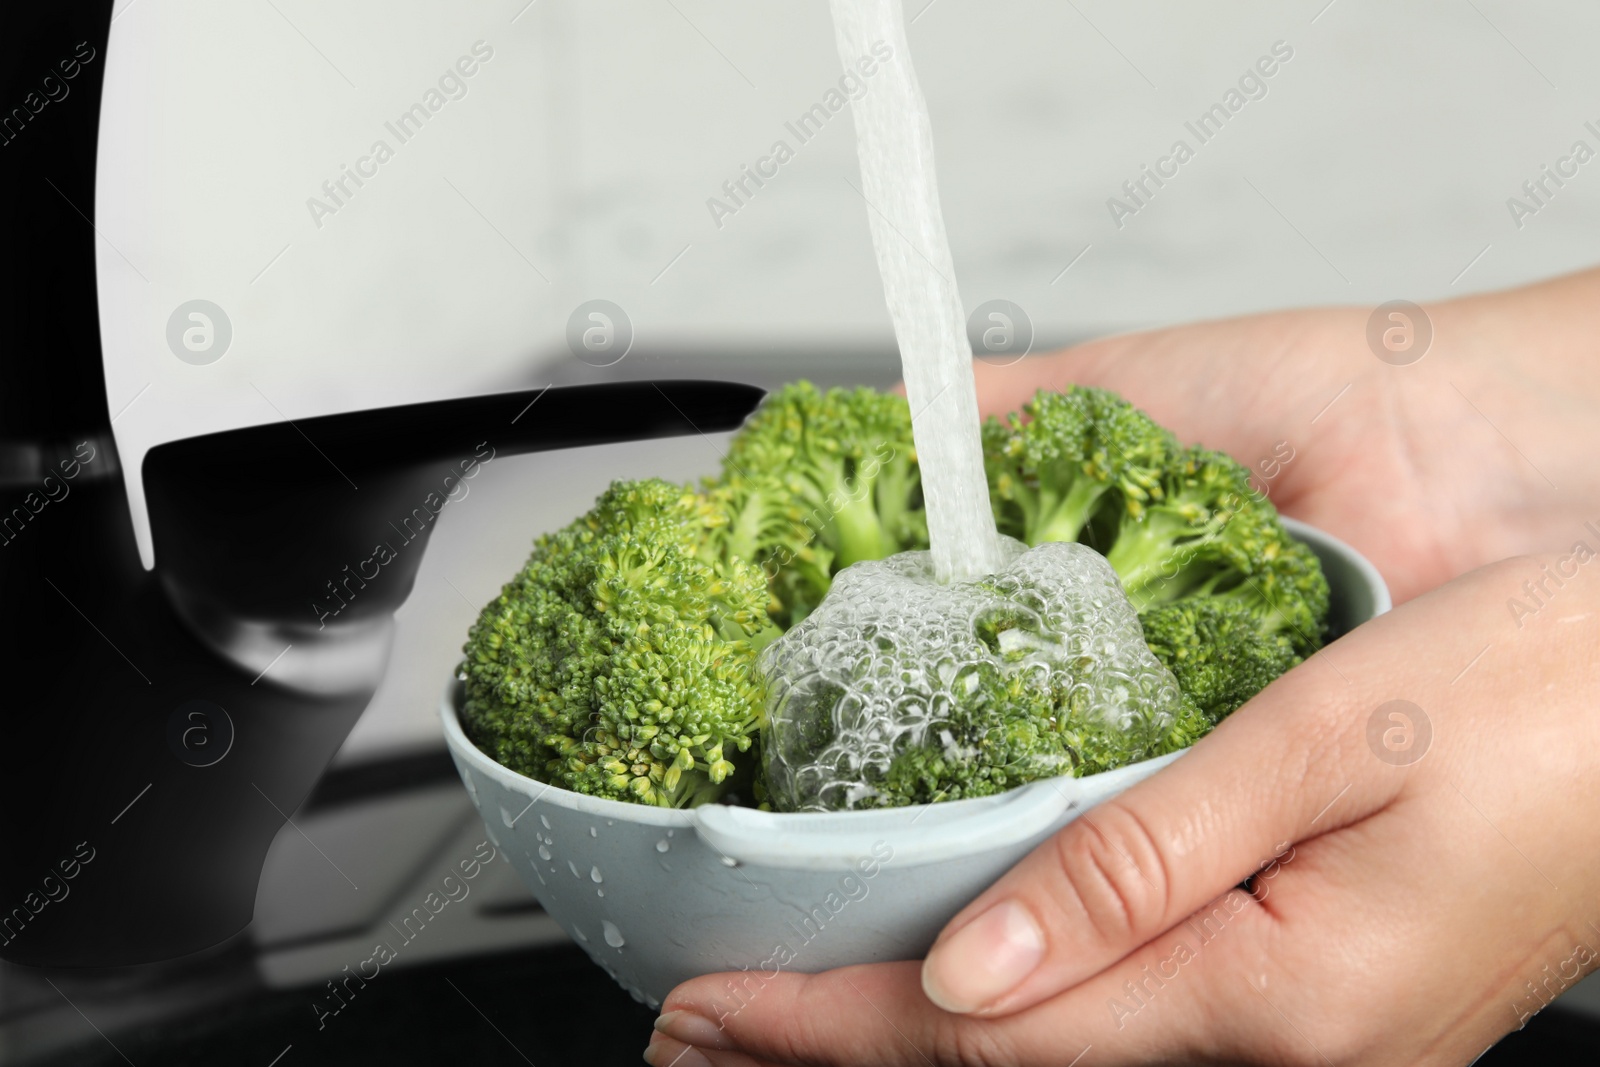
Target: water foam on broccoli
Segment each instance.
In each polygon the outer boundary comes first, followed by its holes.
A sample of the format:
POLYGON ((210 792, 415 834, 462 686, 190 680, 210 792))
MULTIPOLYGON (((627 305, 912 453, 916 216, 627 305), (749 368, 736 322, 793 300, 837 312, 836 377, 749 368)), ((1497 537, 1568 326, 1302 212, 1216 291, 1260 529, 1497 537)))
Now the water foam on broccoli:
POLYGON ((1105 557, 1077 543, 1049 543, 1033 548, 1003 537, 1004 567, 992 575, 944 584, 936 582, 929 552, 909 552, 843 569, 816 610, 767 649, 760 662, 770 690, 762 744, 771 803, 780 810, 831 810, 904 805, 995 794, 1043 777, 1087 774, 1182 748, 1205 729, 1196 710, 1146 644, 1137 616, 1105 557))

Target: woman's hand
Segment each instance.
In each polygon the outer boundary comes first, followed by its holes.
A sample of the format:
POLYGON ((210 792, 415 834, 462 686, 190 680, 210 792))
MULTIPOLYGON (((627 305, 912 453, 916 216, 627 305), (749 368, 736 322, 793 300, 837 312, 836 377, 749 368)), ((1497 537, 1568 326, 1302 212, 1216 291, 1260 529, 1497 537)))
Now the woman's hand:
POLYGON ((1465 1064, 1600 961, 1600 779, 1594 757, 1600 749, 1600 578, 1600 536, 1572 533, 1589 551, 1506 561, 1476 571, 1372 621, 1286 674, 1165 771, 1086 813, 1026 859, 949 923, 926 961, 854 967, 817 975, 779 974, 735 1012, 718 1016, 727 975, 694 979, 671 994, 647 1059, 658 1067, 759 1064, 1050 1065, 1209 1061, 1284 1064, 1465 1064), (1513 615, 1507 601, 1529 601, 1524 583, 1543 588, 1538 609, 1513 615), (1232 888, 1254 874, 1253 894, 1232 888))
POLYGON ((1110 338, 1010 366, 976 365, 982 411, 1001 414, 1015 410, 1037 390, 1075 383, 1111 388, 1144 409, 1184 440, 1224 450, 1252 469, 1279 509, 1352 543, 1375 563, 1400 602, 1482 564, 1524 552, 1563 549, 1580 535, 1583 523, 1600 514, 1600 270, 1516 291, 1429 306, 1433 343, 1419 361, 1399 367, 1379 360, 1367 343, 1367 309, 1289 311, 1110 338))
POLYGON ((1039 388, 1078 383, 1114 388, 1186 439, 1227 451, 1247 465, 1281 509, 1346 539, 1374 560, 1403 606, 1332 645, 1269 687, 1169 769, 1087 814, 1039 849, 953 920, 926 961, 779 976, 733 1016, 712 1011, 726 978, 698 978, 672 993, 648 1058, 655 1064, 1069 1064, 1092 1048, 1091 1064, 1187 1060, 1276 1063, 1465 1063, 1600 961, 1600 837, 1595 698, 1600 671, 1600 417, 1600 271, 1511 292, 1431 306, 1432 347, 1404 366, 1379 360, 1367 343, 1368 312, 1352 309, 1285 312, 1108 339, 1010 367, 978 366, 984 412, 1011 412, 1039 388), (1554 548, 1554 556, 1493 561, 1554 548), (1231 889, 1254 873, 1253 894, 1231 889))

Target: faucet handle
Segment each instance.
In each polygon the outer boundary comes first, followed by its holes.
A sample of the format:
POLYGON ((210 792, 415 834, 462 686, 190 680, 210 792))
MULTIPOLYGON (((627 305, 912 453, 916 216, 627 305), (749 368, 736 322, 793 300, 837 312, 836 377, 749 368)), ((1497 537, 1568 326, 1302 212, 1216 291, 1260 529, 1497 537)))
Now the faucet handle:
POLYGON ((253 676, 288 644, 296 646, 295 670, 274 670, 277 684, 324 694, 376 688, 389 648, 390 620, 411 589, 427 537, 453 486, 475 475, 480 462, 501 455, 732 429, 753 409, 763 392, 754 386, 714 381, 646 381, 578 385, 438 401, 256 426, 168 442, 146 453, 143 474, 161 583, 174 608, 200 640, 253 676), (383 581, 368 584, 382 566, 383 581))

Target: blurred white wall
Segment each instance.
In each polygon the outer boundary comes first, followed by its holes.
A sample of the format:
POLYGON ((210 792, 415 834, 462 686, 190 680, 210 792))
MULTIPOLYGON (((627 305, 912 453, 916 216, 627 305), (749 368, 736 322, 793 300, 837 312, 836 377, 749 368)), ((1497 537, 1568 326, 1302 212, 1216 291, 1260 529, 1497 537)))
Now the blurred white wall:
MULTIPOLYGON (((158 441, 282 418, 543 384, 573 365, 563 339, 568 313, 596 296, 624 306, 637 330, 635 364, 662 350, 706 350, 733 374, 776 349, 787 349, 782 374, 804 373, 792 352, 889 351, 893 342, 875 275, 847 112, 803 146, 783 126, 823 98, 840 74, 821 0, 453 0, 122 0, 109 43, 97 203, 100 297, 110 406, 135 495, 141 454, 158 441), (221 359, 198 366, 175 357, 166 336, 173 310, 196 298, 221 306, 234 333, 221 359), (385 129, 478 42, 493 51, 405 144, 385 129), (796 156, 719 229, 705 203, 783 138, 796 156), (319 227, 306 203, 382 138, 394 153, 319 227)), ((1008 297, 1028 310, 1045 341, 1299 303, 1420 301, 1537 278, 1591 264, 1600 232, 1600 161, 1588 164, 1519 230, 1505 201, 1582 138, 1600 150, 1600 77, 1589 53, 1600 34, 1600 7, 1567 0, 1520 6, 1509 0, 1196 4, 1099 0, 909 0, 913 57, 932 110, 943 201, 965 303, 1008 297), (1281 40, 1294 53, 1207 145, 1184 129, 1281 40), (1196 156, 1119 229, 1105 203, 1184 137, 1196 156)), ((566 520, 613 474, 689 476, 717 461, 703 440, 497 463, 498 481, 442 524, 401 624, 392 674, 342 756, 436 736, 432 707, 477 602, 512 572, 535 531, 566 520)))

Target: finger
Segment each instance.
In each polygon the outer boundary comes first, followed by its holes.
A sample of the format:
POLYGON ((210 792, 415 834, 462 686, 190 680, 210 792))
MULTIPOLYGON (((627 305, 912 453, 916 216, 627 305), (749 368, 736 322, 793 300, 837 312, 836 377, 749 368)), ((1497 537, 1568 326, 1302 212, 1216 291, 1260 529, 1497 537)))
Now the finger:
POLYGON ((1440 606, 1427 604, 1382 617, 1280 678, 1168 769, 1088 811, 1038 848, 954 918, 940 935, 924 964, 923 985, 933 1001, 950 1012, 998 1015, 1025 1009, 1097 973, 1277 858, 1293 844, 1367 816, 1390 803, 1406 781, 1366 750, 1362 711, 1382 702, 1367 686, 1381 684, 1398 645, 1392 636, 1440 606), (1332 664, 1331 656, 1363 665, 1359 679, 1346 679, 1332 664))
POLYGON ((644 1061, 654 1067, 780 1067, 772 1061, 757 1059, 738 1051, 721 1051, 709 1048, 701 1048, 669 1037, 658 1031, 652 1037, 644 1055, 644 1061))
POLYGON ((1269 1027, 1251 1027, 1247 1021, 1265 1010, 1238 984, 1238 974, 1260 974, 1274 921, 1248 894, 1234 890, 1111 969, 1031 1010, 999 1018, 951 1015, 937 1008, 923 995, 915 963, 882 964, 847 968, 816 975, 782 974, 763 979, 746 972, 693 979, 672 992, 664 1004, 672 1018, 664 1024, 677 1038, 693 1035, 710 1064, 747 1062, 719 1057, 746 1054, 756 1063, 908 1067, 950 1064, 1071 1063, 1092 1046, 1095 1064, 1164 1062, 1189 1050, 1234 1045, 1240 1032, 1258 1035, 1253 1053, 1263 1053, 1276 1043, 1269 1027))
POLYGON ((927 1030, 927 1019, 940 1014, 921 992, 916 961, 842 968, 817 975, 786 973, 768 975, 753 971, 704 976, 684 983, 667 996, 657 1027, 669 1036, 705 1049, 736 1050, 782 1063, 829 1064, 925 1064, 934 1053, 927 1030))

